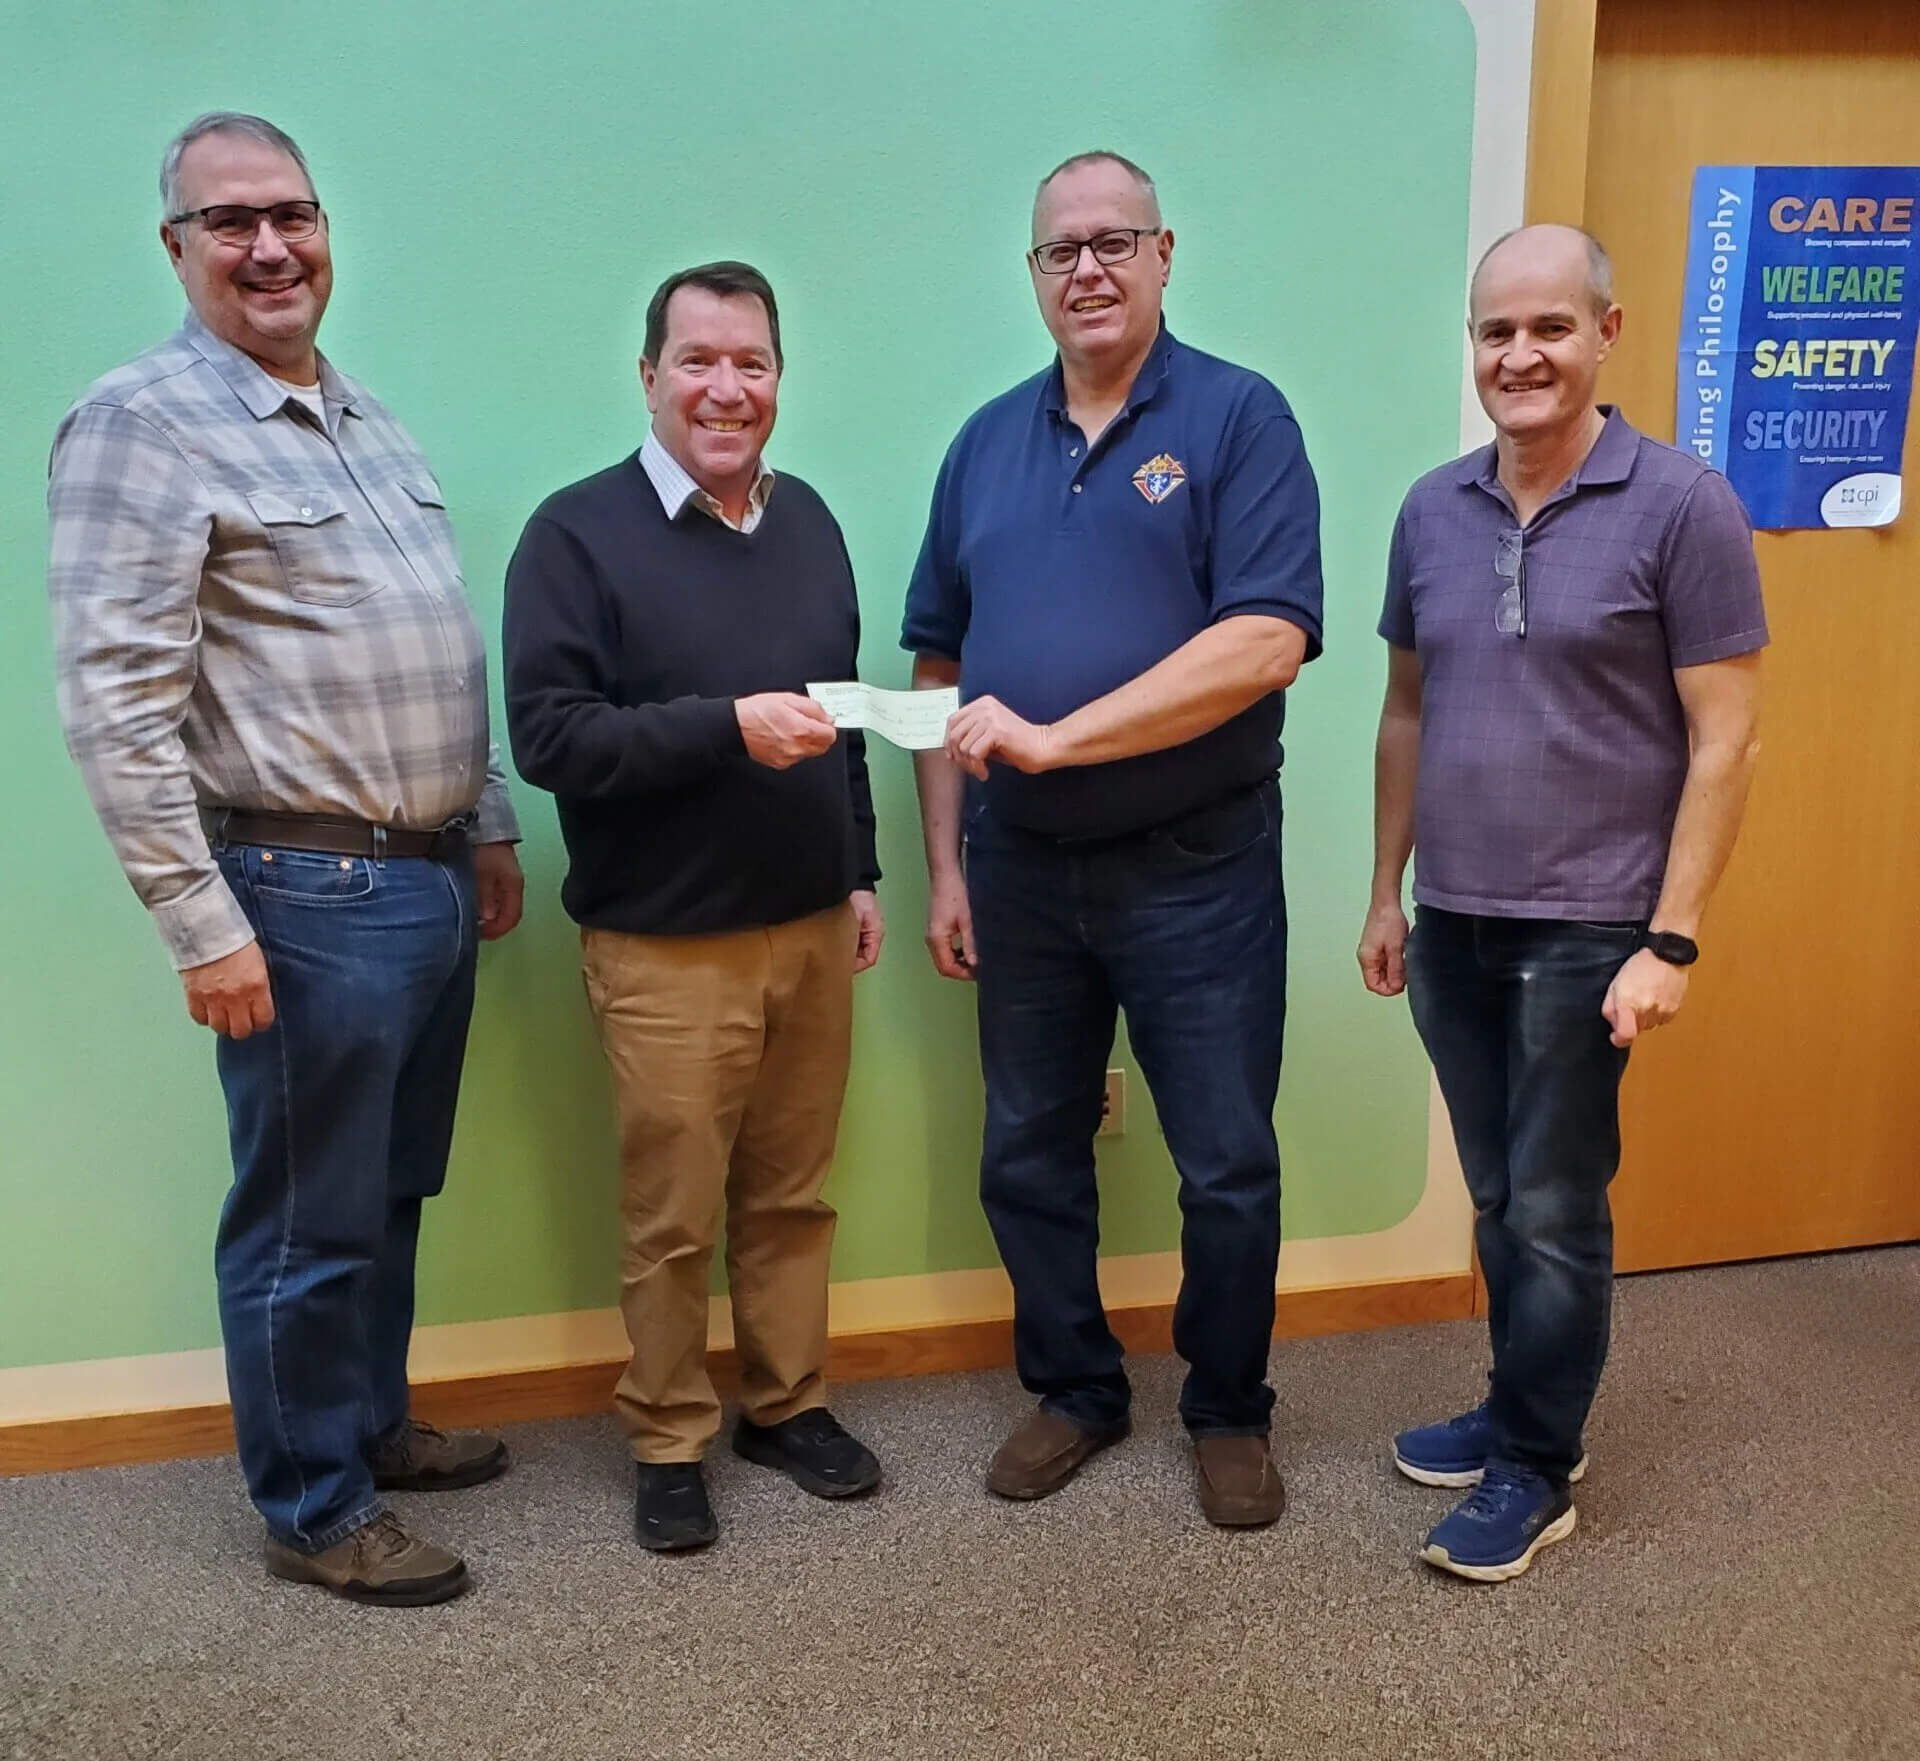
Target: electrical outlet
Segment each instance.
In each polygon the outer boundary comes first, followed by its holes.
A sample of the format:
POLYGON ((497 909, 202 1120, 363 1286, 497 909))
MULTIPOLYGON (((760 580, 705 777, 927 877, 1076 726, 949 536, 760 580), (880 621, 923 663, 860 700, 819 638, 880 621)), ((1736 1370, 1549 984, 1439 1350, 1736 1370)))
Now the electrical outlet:
POLYGON ((1122 1135, 1125 1127, 1125 1070, 1115 1068, 1106 1072, 1101 1119, 1096 1135, 1105 1136, 1122 1135))

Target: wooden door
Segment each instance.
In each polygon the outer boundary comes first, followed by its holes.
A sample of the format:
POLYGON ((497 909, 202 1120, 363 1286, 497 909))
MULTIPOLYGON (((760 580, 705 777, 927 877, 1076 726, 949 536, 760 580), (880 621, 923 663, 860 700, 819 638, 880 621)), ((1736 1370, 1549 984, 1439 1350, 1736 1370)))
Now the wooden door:
MULTIPOLYGON (((1614 1192, 1619 1266, 1628 1271, 1920 1238, 1920 506, 1920 422, 1909 422, 1906 511, 1891 529, 1758 535, 1772 641, 1767 660, 1761 762, 1740 847, 1701 932, 1704 952, 1684 1015, 1635 1053, 1624 1100, 1625 1161, 1614 1192)), ((1601 388, 1642 430, 1671 441, 1690 178, 1699 163, 1920 164, 1920 0, 1598 0, 1583 219, 1613 253, 1627 328, 1601 388)))

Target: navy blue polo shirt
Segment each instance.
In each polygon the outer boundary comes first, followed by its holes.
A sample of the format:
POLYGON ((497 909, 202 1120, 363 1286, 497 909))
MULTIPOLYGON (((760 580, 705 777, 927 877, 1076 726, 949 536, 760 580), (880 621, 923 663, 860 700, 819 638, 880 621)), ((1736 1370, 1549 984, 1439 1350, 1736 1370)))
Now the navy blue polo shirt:
MULTIPOLYGON (((975 412, 945 455, 906 605, 902 647, 960 661, 964 697, 994 696, 1035 724, 1051 723, 1141 675, 1210 625, 1241 613, 1280 616, 1307 633, 1309 660, 1321 652, 1322 598, 1317 489, 1298 426, 1283 395, 1262 376, 1181 344, 1163 327, 1125 406, 1091 448, 1068 416, 1059 362, 975 412)), ((1206 734, 1162 752, 1028 776, 996 763, 984 788, 988 811, 1005 822, 1064 839, 1112 837, 1164 823, 1274 775, 1279 765, 1284 696, 1275 692, 1206 734)))

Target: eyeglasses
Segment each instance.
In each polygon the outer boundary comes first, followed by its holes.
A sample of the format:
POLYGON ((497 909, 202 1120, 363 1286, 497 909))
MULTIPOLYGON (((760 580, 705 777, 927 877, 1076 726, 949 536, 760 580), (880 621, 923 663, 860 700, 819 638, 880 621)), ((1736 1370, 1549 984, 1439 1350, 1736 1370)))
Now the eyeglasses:
POLYGON ((1155 226, 1139 228, 1115 228, 1083 240, 1065 239, 1047 241, 1031 249, 1028 254, 1038 269, 1048 275, 1070 274, 1077 268, 1082 251, 1090 249, 1097 263, 1107 267, 1131 259, 1136 255, 1140 237, 1159 235, 1163 228, 1155 226))
POLYGON ((1523 557, 1524 534, 1518 527, 1500 531, 1497 537, 1494 564, 1495 574, 1507 583, 1495 608, 1495 628, 1501 634, 1524 638, 1526 634, 1526 606, 1523 557))
POLYGON ((299 242, 316 235, 322 211, 317 201, 293 200, 258 208, 242 204, 217 204, 175 215, 167 223, 174 226, 198 219, 216 241, 227 246, 249 246, 256 239, 260 219, 264 217, 283 242, 299 242))

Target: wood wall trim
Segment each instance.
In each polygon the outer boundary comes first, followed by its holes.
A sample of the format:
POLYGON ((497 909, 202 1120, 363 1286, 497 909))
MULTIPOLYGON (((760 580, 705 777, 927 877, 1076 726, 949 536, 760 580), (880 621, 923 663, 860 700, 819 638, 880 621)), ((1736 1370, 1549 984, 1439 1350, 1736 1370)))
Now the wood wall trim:
POLYGON ((1490 1298, 1484 1271, 1476 1250, 1472 1259, 1471 1274, 1473 1285, 1471 1312, 1474 1317, 1484 1319, 1489 1315, 1490 1298))
POLYGON ((95 1415, 79 1418, 26 1422, 0 1427, 0 1475, 17 1475, 231 1453, 235 1445, 229 1407, 219 1404, 95 1415))
POLYGON ((1535 17, 1528 141, 1526 212, 1527 223, 1555 222, 1580 226, 1585 216, 1598 0, 1538 0, 1535 17))
MULTIPOLYGON (((222 1404, 0 1425, 0 1475, 18 1475, 230 1453, 235 1445, 229 1409, 222 1404)), ((445 1427, 492 1426, 606 1412, 623 1361, 601 1360, 416 1383, 413 1407, 420 1418, 445 1427)), ((1275 1337, 1300 1337, 1469 1318, 1474 1310, 1474 1277, 1462 1274, 1281 1292, 1276 1299, 1275 1337)), ((1007 1367, 1012 1363, 1012 1321, 996 1319, 841 1335, 830 1342, 829 1379, 847 1382, 1007 1367)), ((1171 1350, 1172 1304, 1116 1308, 1110 1316, 1115 1333, 1130 1352, 1162 1354, 1171 1350)), ((735 1354, 730 1350, 709 1355, 716 1383, 729 1392, 738 1375, 735 1354)))

